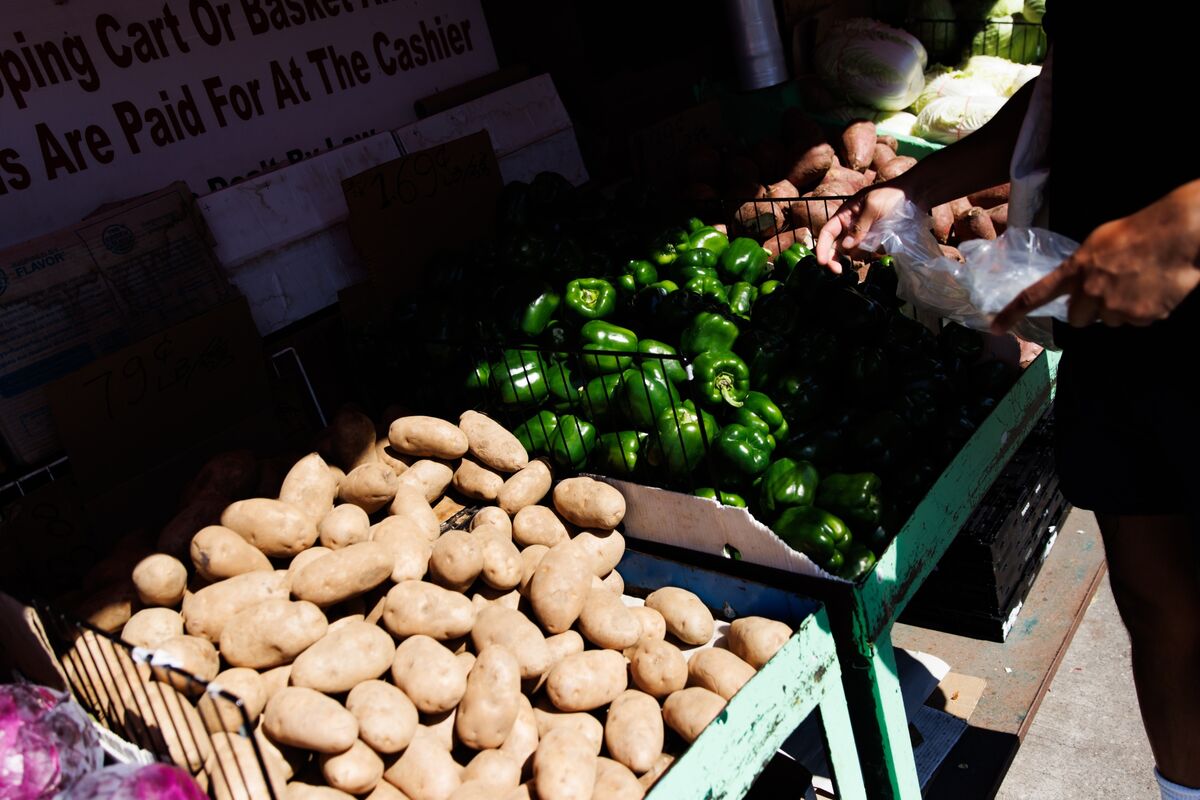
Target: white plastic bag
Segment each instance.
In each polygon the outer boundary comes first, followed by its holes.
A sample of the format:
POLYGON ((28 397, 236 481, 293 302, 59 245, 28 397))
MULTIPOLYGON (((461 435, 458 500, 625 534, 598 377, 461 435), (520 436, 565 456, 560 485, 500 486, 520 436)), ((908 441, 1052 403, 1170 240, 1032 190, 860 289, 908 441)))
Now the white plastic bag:
MULTIPOLYGON (((864 250, 881 250, 894 258, 899 280, 898 294, 902 299, 979 330, 988 330, 992 319, 1025 288, 1049 274, 1078 248, 1079 244, 1064 236, 1039 228, 1009 228, 994 240, 972 240, 959 246, 965 264, 944 256, 931 232, 931 221, 928 215, 907 200, 895 213, 874 223, 861 244, 864 250)), ((1061 297, 1035 311, 1013 331, 1025 339, 1050 347, 1053 341, 1048 318, 1067 321, 1066 297, 1061 297)))

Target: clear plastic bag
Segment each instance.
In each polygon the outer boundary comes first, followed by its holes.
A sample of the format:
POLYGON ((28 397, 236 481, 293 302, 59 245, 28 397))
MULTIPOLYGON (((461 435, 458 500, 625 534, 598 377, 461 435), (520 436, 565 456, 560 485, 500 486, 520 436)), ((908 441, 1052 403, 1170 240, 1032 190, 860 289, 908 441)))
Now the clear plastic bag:
POLYGON ((104 756, 98 736, 84 712, 66 694, 31 684, 0 685, 0 800, 40 800, 66 794, 82 776, 101 767, 104 756))
MULTIPOLYGON (((908 201, 889 216, 874 223, 861 244, 862 249, 886 252, 894 258, 899 280, 898 294, 902 299, 978 330, 988 330, 993 317, 1026 288, 1054 270, 1080 246, 1065 236, 1041 228, 1009 228, 994 240, 971 240, 958 247, 965 264, 944 256, 931 232, 931 217, 908 201)), ((1023 338, 1053 348, 1050 319, 1067 320, 1066 297, 1060 297, 1035 311, 1013 331, 1023 338)))

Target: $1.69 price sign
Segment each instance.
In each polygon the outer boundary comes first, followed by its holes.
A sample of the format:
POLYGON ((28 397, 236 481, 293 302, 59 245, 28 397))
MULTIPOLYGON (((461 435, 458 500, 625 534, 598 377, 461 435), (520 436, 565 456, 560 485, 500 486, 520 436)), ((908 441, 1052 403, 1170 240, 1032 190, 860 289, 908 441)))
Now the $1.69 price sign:
POLYGON ((493 234, 496 202, 503 183, 488 132, 482 131, 380 165, 342 181, 350 213, 348 227, 354 244, 364 258, 372 281, 378 285, 400 290, 418 287, 428 260, 438 252, 460 248, 493 234))

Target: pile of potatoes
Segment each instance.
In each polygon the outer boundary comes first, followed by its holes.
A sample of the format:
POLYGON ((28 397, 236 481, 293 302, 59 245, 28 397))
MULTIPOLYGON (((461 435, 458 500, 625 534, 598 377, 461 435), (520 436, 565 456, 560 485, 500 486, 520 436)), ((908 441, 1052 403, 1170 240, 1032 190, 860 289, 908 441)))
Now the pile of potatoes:
POLYGON ((73 681, 133 741, 166 753, 197 776, 219 800, 264 797, 268 780, 278 797, 456 800, 639 798, 793 632, 785 624, 753 616, 719 624, 697 596, 679 587, 660 587, 641 601, 625 596, 622 577, 624 498, 615 488, 583 476, 554 483, 547 463, 530 459, 513 435, 483 414, 467 411, 456 424, 427 416, 399 416, 382 432, 361 412, 339 412, 318 450, 293 463, 273 497, 244 496, 263 483, 243 454, 223 455, 207 465, 185 494, 185 508, 161 531, 156 552, 138 559, 124 583, 89 605, 89 620, 152 656, 133 660, 102 638, 85 633, 63 661, 73 681), (207 688, 166 667, 176 667, 209 683, 207 688), (216 691, 240 697, 243 709, 216 691), (256 749, 268 769, 257 769, 256 749))

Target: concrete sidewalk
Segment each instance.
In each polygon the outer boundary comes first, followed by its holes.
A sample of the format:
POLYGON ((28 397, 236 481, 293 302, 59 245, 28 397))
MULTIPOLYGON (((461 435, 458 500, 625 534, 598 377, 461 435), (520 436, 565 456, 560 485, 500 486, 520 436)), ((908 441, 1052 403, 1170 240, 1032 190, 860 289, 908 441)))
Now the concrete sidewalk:
POLYGON ((1106 575, 1074 638, 998 794, 997 800, 1154 800, 1160 796, 1152 772, 1153 760, 1142 726, 1131 675, 1129 641, 1114 604, 1106 575))

